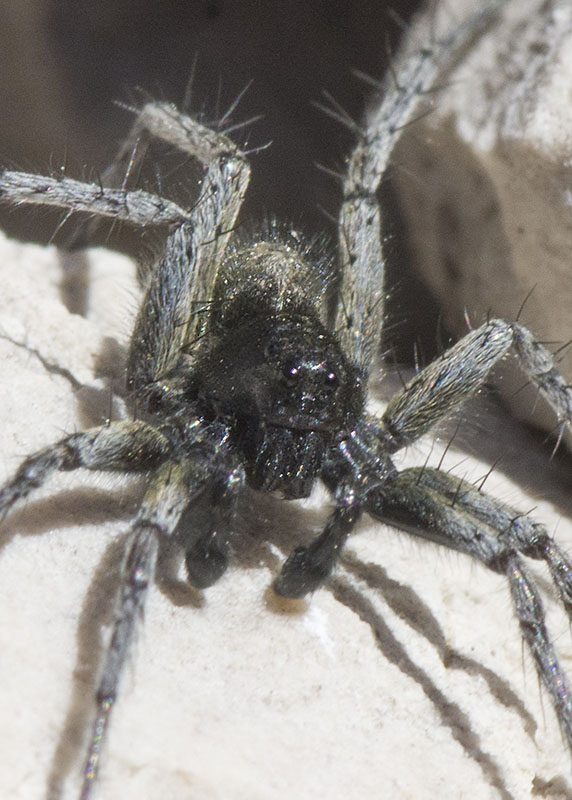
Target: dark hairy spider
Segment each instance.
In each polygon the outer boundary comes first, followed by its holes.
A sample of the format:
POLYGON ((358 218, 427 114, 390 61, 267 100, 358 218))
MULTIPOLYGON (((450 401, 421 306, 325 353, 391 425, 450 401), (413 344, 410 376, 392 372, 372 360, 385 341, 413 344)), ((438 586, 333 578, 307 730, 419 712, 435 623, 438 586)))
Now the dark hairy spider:
POLYGON ((333 508, 322 532, 309 545, 294 547, 273 583, 277 596, 302 599, 329 579, 347 539, 365 512, 376 519, 467 554, 507 579, 520 628, 560 723, 567 745, 572 748, 572 696, 546 626, 543 604, 524 557, 545 561, 567 615, 572 618, 572 563, 541 524, 486 495, 481 489, 442 470, 426 467, 397 470, 393 459, 479 390, 493 366, 514 350, 526 374, 553 406, 561 433, 572 420, 572 392, 555 368, 551 354, 521 324, 489 319, 416 375, 393 398, 380 418, 366 411, 367 388, 383 322, 383 256, 377 190, 401 128, 414 118, 419 101, 457 51, 491 19, 482 12, 444 40, 402 62, 376 113, 360 135, 348 167, 339 222, 339 271, 332 287, 328 268, 296 232, 269 227, 263 235, 245 240, 233 232, 249 178, 249 162, 220 125, 215 131, 167 104, 151 102, 142 107, 117 162, 138 160, 137 143, 146 136, 160 139, 197 160, 204 169, 198 198, 189 208, 154 194, 6 170, 0 178, 0 199, 11 204, 34 203, 105 216, 143 228, 158 227, 167 230, 163 254, 145 280, 145 293, 134 327, 127 360, 126 383, 135 417, 73 434, 25 459, 15 476, 0 490, 0 513, 4 516, 56 472, 79 469, 142 473, 147 487, 128 536, 111 634, 95 699, 96 716, 87 751, 80 797, 87 800, 93 793, 108 726, 163 539, 176 538, 183 548, 188 581, 199 590, 212 586, 227 568, 236 532, 237 505, 248 489, 278 493, 288 499, 308 497, 319 480, 333 497, 333 508), (206 501, 211 511, 207 524, 193 525, 193 508, 206 501), (336 310, 330 314, 329 291, 337 292, 336 310))

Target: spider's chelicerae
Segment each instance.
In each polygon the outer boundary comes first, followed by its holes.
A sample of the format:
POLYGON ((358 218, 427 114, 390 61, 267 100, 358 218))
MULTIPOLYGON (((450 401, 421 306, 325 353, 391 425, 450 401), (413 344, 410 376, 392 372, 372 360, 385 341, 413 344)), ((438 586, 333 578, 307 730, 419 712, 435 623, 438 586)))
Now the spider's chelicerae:
POLYGON ((28 458, 0 492, 0 514, 5 515, 56 472, 81 469, 143 473, 148 484, 127 541, 112 630, 95 699, 96 714, 86 756, 81 798, 91 798, 110 717, 163 541, 171 538, 183 546, 188 581, 203 590, 222 577, 233 550, 237 505, 247 489, 281 493, 287 499, 307 497, 318 480, 328 487, 334 506, 323 531, 310 545, 294 547, 274 581, 274 592, 287 598, 302 598, 328 581, 345 542, 363 514, 468 554, 507 579, 520 628, 557 715, 566 741, 572 749, 572 695, 545 624, 543 604, 524 557, 545 561, 566 613, 572 618, 572 563, 541 524, 488 496, 481 489, 439 469, 424 467, 397 470, 392 458, 477 392, 490 371, 512 348, 526 373, 552 404, 561 430, 572 421, 572 392, 555 369, 551 354, 522 325, 493 319, 468 334, 399 390, 379 419, 365 411, 366 391, 383 321, 383 253, 376 193, 401 127, 413 119, 421 99, 456 52, 490 18, 482 12, 448 38, 403 61, 360 138, 349 164, 339 222, 338 300, 334 316, 328 315, 328 269, 296 233, 280 233, 270 227, 262 237, 245 240, 233 233, 250 171, 245 156, 222 129, 213 130, 164 103, 149 103, 140 109, 122 157, 143 137, 156 137, 196 159, 204 169, 198 198, 188 208, 153 194, 5 170, 0 179, 0 198, 12 204, 33 203, 109 217, 138 226, 166 229, 165 250, 150 274, 128 351, 126 384, 135 412, 132 418, 71 435, 28 458), (191 511, 206 500, 211 514, 197 523, 191 511))

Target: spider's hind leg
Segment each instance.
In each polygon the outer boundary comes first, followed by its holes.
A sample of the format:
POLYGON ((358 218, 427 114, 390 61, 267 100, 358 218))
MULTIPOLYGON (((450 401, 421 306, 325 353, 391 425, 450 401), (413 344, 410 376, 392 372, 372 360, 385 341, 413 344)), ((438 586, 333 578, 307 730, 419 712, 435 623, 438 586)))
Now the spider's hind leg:
POLYGON ((143 611, 148 589, 154 578, 159 546, 159 537, 172 535, 194 492, 198 490, 204 476, 192 461, 165 461, 155 472, 146 491, 140 508, 130 533, 123 564, 110 641, 105 654, 104 664, 96 694, 97 712, 85 763, 81 800, 88 800, 97 775, 110 715, 118 695, 119 682, 129 655, 131 644, 143 611))

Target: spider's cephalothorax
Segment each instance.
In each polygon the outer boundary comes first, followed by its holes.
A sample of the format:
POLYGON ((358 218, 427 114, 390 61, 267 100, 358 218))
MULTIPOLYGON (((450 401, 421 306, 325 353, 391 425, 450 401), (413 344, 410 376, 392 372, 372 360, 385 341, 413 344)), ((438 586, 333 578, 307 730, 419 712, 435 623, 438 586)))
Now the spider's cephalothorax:
POLYGON ((189 378, 187 397, 205 419, 221 419, 228 425, 231 437, 245 463, 248 480, 255 489, 279 489, 288 497, 307 497, 320 470, 325 449, 336 440, 348 435, 363 410, 364 397, 357 370, 343 354, 335 337, 319 319, 320 296, 311 290, 316 278, 313 267, 294 246, 275 240, 237 248, 223 264, 215 285, 213 303, 189 378))
POLYGON ((553 704, 568 743, 572 749, 572 694, 547 630, 542 600, 522 557, 544 560, 566 611, 572 618, 572 563, 541 525, 448 473, 429 467, 397 471, 391 456, 411 444, 481 387, 491 368, 513 349, 529 378, 552 404, 561 430, 572 422, 572 390, 558 373, 551 355, 523 326, 494 319, 473 330, 405 385, 378 419, 365 413, 365 388, 383 324, 384 258, 376 193, 396 140, 446 63, 491 16, 481 12, 445 40, 404 59, 364 131, 355 126, 360 138, 348 166, 339 221, 337 315, 332 322, 326 312, 327 267, 317 261, 295 232, 283 237, 271 231, 247 244, 231 237, 249 179, 248 161, 228 137, 162 103, 148 103, 137 114, 132 133, 117 161, 136 165, 139 139, 152 135, 184 151, 204 167, 200 196, 188 209, 157 195, 5 170, 0 177, 0 198, 11 203, 49 204, 167 231, 164 252, 151 272, 133 332, 127 363, 127 389, 136 406, 136 418, 73 434, 26 459, 14 477, 0 491, 0 516, 44 483, 54 471, 81 468, 145 473, 147 486, 128 538, 111 639, 96 696, 97 715, 88 750, 81 798, 91 795, 107 724, 157 559, 160 537, 173 537, 185 512, 207 497, 211 509, 207 526, 181 535, 189 579, 197 588, 212 585, 227 567, 238 501, 246 484, 263 491, 276 490, 288 498, 307 496, 318 478, 330 490, 334 504, 323 531, 308 546, 293 548, 273 586, 279 594, 299 598, 319 587, 329 577, 347 538, 363 513, 465 553, 507 578, 520 628, 553 704))

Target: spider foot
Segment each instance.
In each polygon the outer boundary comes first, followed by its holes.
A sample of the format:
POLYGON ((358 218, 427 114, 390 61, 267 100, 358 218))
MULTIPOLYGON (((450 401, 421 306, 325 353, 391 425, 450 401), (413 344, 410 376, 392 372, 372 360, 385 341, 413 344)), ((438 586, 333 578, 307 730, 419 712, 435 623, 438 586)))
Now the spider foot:
POLYGON ((308 547, 298 547, 291 554, 283 566, 280 574, 274 582, 273 589, 279 596, 298 599, 319 588, 330 574, 334 564, 334 558, 324 559, 320 550, 312 546, 308 547))
POLYGON ((214 584, 224 573, 228 566, 228 559, 225 553, 211 540, 205 542, 202 538, 186 553, 185 564, 189 581, 196 589, 205 589, 214 584))

